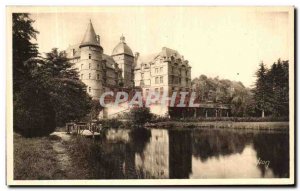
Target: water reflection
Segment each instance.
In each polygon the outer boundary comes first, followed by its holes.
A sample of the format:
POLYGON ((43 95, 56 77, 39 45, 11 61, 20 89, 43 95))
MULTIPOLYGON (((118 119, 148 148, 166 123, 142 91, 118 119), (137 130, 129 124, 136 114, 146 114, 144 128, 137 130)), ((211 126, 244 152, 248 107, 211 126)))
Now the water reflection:
POLYGON ((133 131, 123 131, 129 135, 116 137, 130 137, 125 140, 114 141, 110 138, 106 144, 105 158, 109 158, 109 162, 107 165, 108 172, 101 173, 103 174, 95 177, 99 178, 157 178, 161 179, 166 178, 174 178, 178 179, 187 178, 264 178, 289 177, 289 139, 288 134, 284 133, 266 132, 235 130, 212 130, 204 129, 184 130, 148 129, 142 129, 133 131))

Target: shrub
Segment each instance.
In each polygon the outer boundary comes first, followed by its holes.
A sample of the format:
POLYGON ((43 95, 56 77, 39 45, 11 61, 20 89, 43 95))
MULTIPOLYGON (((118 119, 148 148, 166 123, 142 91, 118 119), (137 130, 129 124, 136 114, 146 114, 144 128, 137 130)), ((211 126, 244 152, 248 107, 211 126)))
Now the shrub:
POLYGON ((55 119, 55 113, 53 108, 50 102, 49 95, 40 89, 35 89, 34 84, 30 84, 21 91, 15 95, 14 103, 14 131, 20 134, 25 137, 47 136, 54 131, 56 126, 55 119))
POLYGON ((104 120, 101 120, 100 123, 102 124, 102 128, 105 129, 111 129, 109 128, 116 129, 121 128, 123 127, 123 123, 120 121, 116 119, 108 119, 104 120))
POLYGON ((153 117, 153 114, 151 113, 149 108, 145 107, 139 107, 137 108, 132 108, 130 111, 129 116, 134 126, 143 126, 146 122, 150 122, 153 117))

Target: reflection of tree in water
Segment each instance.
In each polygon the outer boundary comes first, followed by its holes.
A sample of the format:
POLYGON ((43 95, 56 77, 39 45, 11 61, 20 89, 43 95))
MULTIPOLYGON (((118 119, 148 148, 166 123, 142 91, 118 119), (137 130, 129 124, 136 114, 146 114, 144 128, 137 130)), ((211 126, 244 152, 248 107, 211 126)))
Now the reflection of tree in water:
POLYGON ((192 157, 191 131, 185 130, 169 130, 169 178, 189 178, 189 175, 192 171, 192 167, 191 163, 192 157))
MULTIPOLYGON (((167 136, 162 138, 161 142, 157 143, 161 151, 165 153, 163 160, 169 161, 160 167, 159 172, 165 168, 169 170, 168 178, 188 178, 192 170, 192 155, 201 159, 201 161, 205 161, 212 157, 216 157, 238 153, 242 153, 246 145, 252 144, 257 154, 258 159, 270 161, 269 168, 271 168, 276 177, 288 177, 289 169, 289 157, 288 134, 280 133, 271 133, 239 131, 219 130, 168 130, 167 136), (166 150, 162 150, 167 143, 166 150)), ((130 142, 126 143, 101 143, 98 147, 94 146, 89 151, 91 154, 89 163, 93 169, 92 178, 118 179, 127 178, 125 179, 136 178, 145 178, 139 170, 148 170, 146 169, 137 169, 135 162, 135 157, 137 153, 143 159, 145 157, 151 158, 162 157, 161 153, 158 152, 159 157, 157 156, 156 147, 151 147, 144 157, 145 149, 150 141, 151 136, 151 131, 146 129, 141 129, 130 133, 130 142)), ((259 168, 264 176, 266 169, 262 164, 259 168)), ((157 178, 154 174, 151 178, 157 178)), ((154 167, 150 165, 150 168, 154 167)))
POLYGON ((130 132, 131 142, 130 140, 130 145, 134 148, 135 152, 140 154, 144 151, 145 147, 150 140, 151 135, 151 131, 149 129, 143 128, 138 128, 133 130, 130 132))
POLYGON ((135 168, 135 153, 141 153, 144 149, 151 136, 151 132, 146 129, 137 129, 130 132, 130 142, 128 143, 120 142, 116 143, 102 142, 97 148, 95 143, 95 147, 90 153, 90 157, 91 161, 89 161, 90 165, 92 164, 92 178, 117 179, 126 179, 137 178, 137 172, 135 168))
MULTIPOLYGON (((256 135, 255 134, 253 142, 254 146, 254 147, 257 153, 257 158, 262 160, 265 161, 270 161, 269 166, 273 171, 275 177, 289 177, 289 136, 288 134, 280 133, 268 134, 270 133, 260 133, 256 135)), ((261 168, 262 176, 264 177, 266 171, 266 167, 263 165, 259 165, 260 170, 261 168)))
POLYGON ((193 132, 193 154, 195 157, 199 157, 201 161, 205 161, 211 157, 217 157, 237 153, 241 153, 244 149, 246 145, 251 141, 252 133, 239 133, 238 131, 216 130, 197 130, 193 132))

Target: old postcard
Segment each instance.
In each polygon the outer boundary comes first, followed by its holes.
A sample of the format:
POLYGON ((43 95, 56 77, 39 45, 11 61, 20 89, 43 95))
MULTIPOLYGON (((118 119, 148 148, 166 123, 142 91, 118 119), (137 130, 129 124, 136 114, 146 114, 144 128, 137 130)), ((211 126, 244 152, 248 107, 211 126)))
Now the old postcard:
POLYGON ((7 13, 7 184, 20 186, 29 185, 225 185, 294 185, 294 135, 294 7, 33 7, 9 6, 7 13))

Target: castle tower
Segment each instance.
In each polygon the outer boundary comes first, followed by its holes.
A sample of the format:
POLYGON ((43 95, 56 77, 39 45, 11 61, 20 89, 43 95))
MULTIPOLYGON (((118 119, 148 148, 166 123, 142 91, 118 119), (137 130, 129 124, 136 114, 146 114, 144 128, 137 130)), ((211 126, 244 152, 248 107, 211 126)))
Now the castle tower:
POLYGON ((96 34, 91 21, 89 23, 83 39, 79 47, 80 49, 80 57, 78 65, 79 69, 80 78, 86 85, 88 94, 94 99, 98 99, 101 95, 103 89, 102 84, 102 67, 101 63, 102 59, 103 49, 100 45, 100 37, 96 34))
POLYGON ((117 46, 113 49, 112 56, 114 60, 119 66, 119 67, 122 71, 122 75, 123 85, 125 87, 133 87, 134 77, 134 56, 131 49, 130 48, 126 43, 125 41, 125 37, 123 35, 120 37, 120 41, 117 46))

